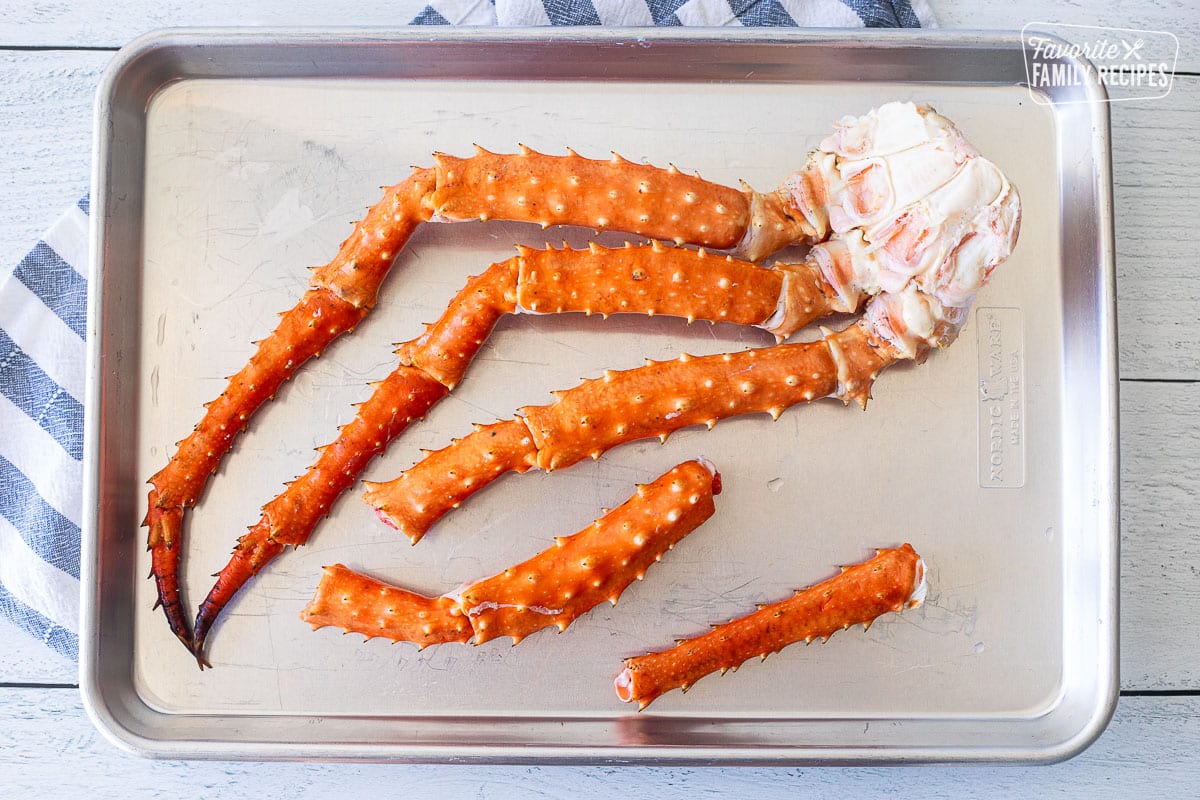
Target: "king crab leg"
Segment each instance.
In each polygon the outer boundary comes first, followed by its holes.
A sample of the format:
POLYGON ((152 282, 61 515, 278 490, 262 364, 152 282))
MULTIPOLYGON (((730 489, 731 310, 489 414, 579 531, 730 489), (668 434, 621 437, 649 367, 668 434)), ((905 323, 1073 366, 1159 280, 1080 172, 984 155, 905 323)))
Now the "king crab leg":
POLYGON ((791 193, 785 189, 762 195, 745 185, 737 190, 682 173, 673 164, 665 169, 631 162, 614 153, 610 160, 585 159, 569 149, 567 157, 548 156, 522 146, 517 154, 495 154, 478 147, 474 157, 464 159, 442 154, 436 156, 438 188, 430 198, 439 218, 447 221, 503 219, 533 221, 543 226, 568 225, 617 230, 657 239, 737 252, 751 262, 792 244, 812 244, 825 238, 828 229, 815 224, 793 205, 791 193))
POLYGON ((620 595, 635 580, 642 580, 648 568, 715 512, 713 497, 721 491, 720 480, 712 465, 700 459, 680 464, 651 483, 639 486, 631 498, 575 535, 556 538, 554 546, 494 576, 470 583, 441 597, 429 598, 364 577, 341 565, 326 568, 313 599, 300 616, 314 627, 335 626, 367 636, 415 642, 422 648, 430 644, 474 641, 475 645, 503 636, 512 637, 514 645, 533 632, 552 625, 563 632, 573 621, 606 599, 615 606, 620 595))
POLYGON ((640 711, 661 695, 677 687, 686 692, 698 679, 717 671, 724 673, 757 656, 763 659, 791 644, 819 638, 826 642, 833 633, 861 623, 866 630, 881 615, 917 606, 924 600, 925 572, 923 561, 908 543, 896 549, 879 550, 869 561, 843 568, 841 574, 797 593, 788 599, 760 607, 753 613, 718 626, 700 636, 680 642, 675 648, 628 659, 613 683, 617 696, 624 702, 637 702, 640 711))

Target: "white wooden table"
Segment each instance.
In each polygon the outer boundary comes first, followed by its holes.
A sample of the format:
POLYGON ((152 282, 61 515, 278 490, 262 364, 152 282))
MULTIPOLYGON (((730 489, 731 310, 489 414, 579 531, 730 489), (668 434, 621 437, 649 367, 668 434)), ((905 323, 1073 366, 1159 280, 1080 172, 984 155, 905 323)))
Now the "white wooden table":
MULTIPOLYGON (((932 798, 1003 796, 1116 798, 1197 796, 1200 766, 1200 567, 1200 266, 1200 9, 1193 0, 1074 2, 1057 9, 1033 0, 991 4, 984 0, 934 1, 942 26, 1014 29, 1034 20, 1168 30, 1180 37, 1180 62, 1170 97, 1113 106, 1113 124, 1121 378, 1122 604, 1121 701, 1111 726, 1091 749, 1066 764, 1039 768, 749 769, 427 766, 150 762, 121 753, 94 731, 81 709, 74 667, 7 624, 0 621, 0 797, 160 796, 176 798, 222 796, 314 797, 386 794, 403 797, 655 797, 840 795, 895 795, 932 798)), ((0 258, 15 263, 59 212, 88 191, 92 94, 112 51, 144 31, 176 25, 392 25, 410 18, 423 0, 396 0, 376 10, 343 0, 217 0, 195 4, 175 0, 76 0, 69 4, 4 4, 0 12, 0 258)))

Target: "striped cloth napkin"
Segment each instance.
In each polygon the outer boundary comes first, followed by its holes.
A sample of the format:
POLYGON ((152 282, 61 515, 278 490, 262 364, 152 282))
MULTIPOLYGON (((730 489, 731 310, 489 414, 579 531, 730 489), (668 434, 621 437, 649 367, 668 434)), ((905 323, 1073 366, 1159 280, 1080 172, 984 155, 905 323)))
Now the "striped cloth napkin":
POLYGON ((62 216, 13 270, 0 273, 0 614, 63 655, 75 659, 78 648, 81 501, 88 246, 88 207, 86 198, 62 216))
POLYGON ((676 26, 879 27, 902 28, 930 27, 934 25, 933 15, 926 0, 434 0, 409 24, 438 25, 560 26, 579 25, 627 26, 676 26))
MULTIPOLYGON (((86 198, 62 216, 18 265, 0 273, 0 615, 64 656, 75 660, 78 654, 83 402, 88 243, 86 198)), ((928 27, 935 23, 925 0, 493 0, 433 0, 411 23, 424 25, 789 26, 850 27, 928 27)))

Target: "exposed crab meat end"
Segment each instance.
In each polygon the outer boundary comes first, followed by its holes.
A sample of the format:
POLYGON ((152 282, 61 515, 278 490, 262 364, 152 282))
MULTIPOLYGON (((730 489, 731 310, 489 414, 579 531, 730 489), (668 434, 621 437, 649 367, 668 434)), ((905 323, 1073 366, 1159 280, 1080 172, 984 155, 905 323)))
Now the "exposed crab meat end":
POLYGON ((954 175, 960 165, 978 154, 951 122, 929 108, 908 103, 889 103, 861 117, 842 119, 837 130, 810 156, 801 172, 784 181, 781 191, 801 214, 822 233, 825 219, 834 231, 845 232, 855 227, 870 226, 898 217, 907 206, 936 190, 954 175))
POLYGON ((777 264, 774 268, 783 274, 784 281, 775 313, 757 326, 773 334, 780 342, 813 321, 841 309, 835 289, 824 277, 812 259, 806 259, 805 263, 796 265, 777 264))
POLYGON ((817 234, 817 239, 825 239, 829 230, 829 199, 827 187, 835 184, 837 176, 835 167, 837 158, 831 153, 812 152, 809 156, 803 169, 798 173, 784 180, 780 188, 780 194, 787 199, 790 206, 799 211, 817 234))
POLYGON ((873 267, 873 255, 861 245, 861 237, 856 232, 848 236, 841 236, 813 247, 808 256, 810 262, 815 264, 821 276, 834 290, 836 300, 832 305, 834 310, 845 313, 854 313, 861 302, 864 293, 874 293, 879 290, 874 278, 877 271, 873 267))
POLYGON ((844 232, 856 227, 868 227, 893 217, 910 204, 923 198, 942 186, 956 174, 961 163, 957 154, 931 142, 887 156, 852 162, 838 162, 838 181, 828 187, 830 226, 836 232, 844 232))
POLYGON ((906 604, 906 608, 915 608, 923 604, 926 600, 928 589, 927 570, 924 559, 918 559, 914 572, 914 582, 906 604))
POLYGON ((869 228, 834 234, 829 241, 815 246, 808 257, 835 291, 838 310, 850 310, 863 294, 904 294, 911 282, 917 290, 935 297, 933 322, 923 320, 921 312, 907 299, 903 304, 907 311, 894 315, 891 325, 881 321, 880 331, 911 355, 921 349, 916 340, 900 338, 910 331, 921 341, 932 346, 943 346, 953 340, 962 312, 942 309, 965 308, 989 277, 993 269, 1010 255, 1019 231, 1020 215, 1019 195, 994 164, 980 157, 970 158, 951 179, 927 196, 903 209, 898 216, 869 228))

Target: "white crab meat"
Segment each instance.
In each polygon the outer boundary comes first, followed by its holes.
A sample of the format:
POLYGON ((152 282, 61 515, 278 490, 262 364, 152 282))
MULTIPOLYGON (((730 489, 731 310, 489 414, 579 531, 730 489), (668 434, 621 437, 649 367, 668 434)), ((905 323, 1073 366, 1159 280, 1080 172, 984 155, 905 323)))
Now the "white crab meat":
POLYGON ((815 193, 804 188, 816 174, 824 188, 829 227, 834 231, 829 240, 814 247, 810 257, 837 292, 839 311, 854 312, 865 295, 874 297, 866 315, 883 336, 909 355, 952 342, 976 293, 993 269, 1011 253, 1020 226, 1019 196, 998 167, 980 155, 951 122, 927 106, 891 102, 861 117, 843 119, 807 164, 805 177, 795 176, 783 184, 795 207, 810 218, 818 216, 815 193))

